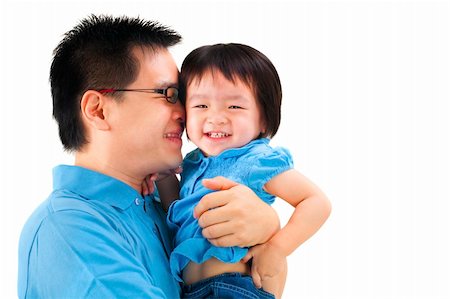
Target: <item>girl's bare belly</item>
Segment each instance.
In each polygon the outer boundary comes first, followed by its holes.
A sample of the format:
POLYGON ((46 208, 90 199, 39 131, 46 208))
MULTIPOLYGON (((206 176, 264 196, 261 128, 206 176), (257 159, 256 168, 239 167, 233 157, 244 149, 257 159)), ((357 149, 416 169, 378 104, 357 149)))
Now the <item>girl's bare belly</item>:
POLYGON ((234 264, 228 263, 224 263, 215 258, 211 258, 202 264, 198 264, 191 261, 186 267, 183 271, 182 276, 184 282, 188 285, 192 284, 204 279, 224 273, 237 272, 250 275, 250 265, 239 262, 234 264))

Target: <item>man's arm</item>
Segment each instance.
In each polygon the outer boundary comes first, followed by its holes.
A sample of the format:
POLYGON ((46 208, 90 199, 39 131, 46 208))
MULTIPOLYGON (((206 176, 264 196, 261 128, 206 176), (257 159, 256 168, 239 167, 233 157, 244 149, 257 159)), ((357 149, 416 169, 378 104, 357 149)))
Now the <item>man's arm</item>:
POLYGON ((129 244, 105 222, 98 217, 83 212, 67 210, 62 212, 54 213, 43 221, 34 239, 27 262, 28 279, 20 292, 20 298, 110 298, 114 297, 141 298, 166 298, 163 290, 153 283, 149 274, 141 263, 133 254, 129 244))
POLYGON ((213 244, 220 247, 234 246, 247 247, 267 242, 280 228, 280 224, 278 216, 274 209, 259 198, 250 188, 227 179, 223 177, 215 177, 217 178, 203 180, 203 184, 206 188, 218 191, 205 195, 194 209, 194 217, 198 218, 198 223, 203 229, 203 236, 213 244))

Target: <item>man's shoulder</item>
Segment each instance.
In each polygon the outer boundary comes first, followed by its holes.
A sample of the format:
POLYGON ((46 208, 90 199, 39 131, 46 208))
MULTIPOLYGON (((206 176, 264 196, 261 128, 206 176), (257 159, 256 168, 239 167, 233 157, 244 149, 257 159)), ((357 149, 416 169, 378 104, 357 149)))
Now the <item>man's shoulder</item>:
MULTIPOLYGON (((92 214, 97 213, 98 210, 93 207, 87 200, 76 194, 66 190, 56 190, 51 193, 49 197, 37 207, 27 220, 22 231, 22 237, 26 239, 28 235, 35 235, 45 221, 49 220, 56 221, 56 219, 60 218, 61 214, 64 214, 64 217, 69 218, 73 217, 76 218, 81 214, 92 214)), ((29 239, 33 237, 29 236, 29 239)))

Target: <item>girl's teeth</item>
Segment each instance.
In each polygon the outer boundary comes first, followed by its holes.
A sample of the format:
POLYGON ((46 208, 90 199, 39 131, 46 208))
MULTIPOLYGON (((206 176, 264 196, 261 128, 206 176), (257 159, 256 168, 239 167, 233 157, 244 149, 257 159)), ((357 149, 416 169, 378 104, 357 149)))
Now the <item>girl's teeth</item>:
POLYGON ((209 133, 209 136, 213 138, 221 138, 226 137, 229 135, 226 133, 209 133))

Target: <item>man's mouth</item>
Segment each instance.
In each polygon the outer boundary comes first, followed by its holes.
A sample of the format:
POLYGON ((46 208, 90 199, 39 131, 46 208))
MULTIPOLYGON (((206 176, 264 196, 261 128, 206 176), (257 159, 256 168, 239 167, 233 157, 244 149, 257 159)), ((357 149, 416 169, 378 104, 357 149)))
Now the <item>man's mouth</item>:
POLYGON ((183 133, 176 133, 172 132, 170 133, 166 133, 164 134, 164 138, 181 138, 182 134, 183 133))

